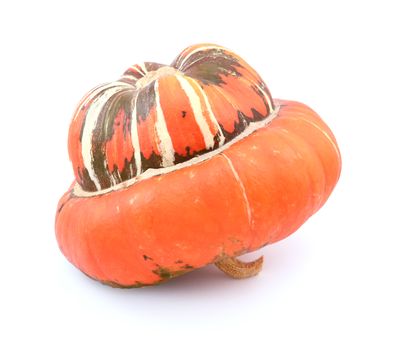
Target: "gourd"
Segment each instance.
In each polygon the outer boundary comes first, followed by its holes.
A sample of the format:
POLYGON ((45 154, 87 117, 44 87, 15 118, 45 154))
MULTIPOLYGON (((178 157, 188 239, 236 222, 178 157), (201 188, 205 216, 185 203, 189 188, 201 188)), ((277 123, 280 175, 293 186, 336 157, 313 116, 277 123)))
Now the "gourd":
POLYGON ((186 48, 169 66, 155 63, 146 63, 133 65, 116 81, 98 86, 84 96, 76 109, 69 130, 68 149, 76 179, 58 203, 55 228, 59 247, 68 260, 87 275, 108 285, 122 287, 137 287, 155 284, 212 263, 231 276, 237 278, 250 277, 260 271, 264 259, 246 263, 236 257, 282 239, 296 230, 326 202, 339 178, 341 167, 341 157, 334 135, 318 115, 306 105, 297 102, 273 99, 267 87, 255 70, 236 54, 218 45, 202 44, 186 48))

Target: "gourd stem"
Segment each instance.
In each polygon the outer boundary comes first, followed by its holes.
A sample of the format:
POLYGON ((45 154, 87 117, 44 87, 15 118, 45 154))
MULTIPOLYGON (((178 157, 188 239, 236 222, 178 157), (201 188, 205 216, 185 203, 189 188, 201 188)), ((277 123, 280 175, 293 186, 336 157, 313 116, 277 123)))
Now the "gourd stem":
POLYGON ((262 256, 256 260, 249 262, 244 262, 234 257, 226 257, 216 262, 215 261, 215 265, 222 271, 231 277, 237 279, 241 279, 251 277, 257 275, 261 270, 263 265, 264 257, 262 256))

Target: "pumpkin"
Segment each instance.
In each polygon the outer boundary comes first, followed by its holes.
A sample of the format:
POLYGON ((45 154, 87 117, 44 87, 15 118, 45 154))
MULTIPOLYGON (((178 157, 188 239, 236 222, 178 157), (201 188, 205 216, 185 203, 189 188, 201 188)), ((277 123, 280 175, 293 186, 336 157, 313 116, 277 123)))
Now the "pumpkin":
POLYGON ((249 277, 259 272, 263 262, 262 258, 246 263, 236 257, 283 239, 296 230, 326 202, 339 178, 341 166, 341 157, 333 134, 319 116, 306 105, 294 101, 273 100, 267 87, 255 70, 236 54, 220 46, 209 44, 189 46, 168 66, 155 63, 135 64, 116 81, 98 86, 84 96, 76 109, 69 130, 68 148, 76 179, 58 203, 55 228, 59 247, 68 260, 87 275, 108 285, 122 287, 137 287, 155 284, 212 263, 231 276, 237 278, 249 277))

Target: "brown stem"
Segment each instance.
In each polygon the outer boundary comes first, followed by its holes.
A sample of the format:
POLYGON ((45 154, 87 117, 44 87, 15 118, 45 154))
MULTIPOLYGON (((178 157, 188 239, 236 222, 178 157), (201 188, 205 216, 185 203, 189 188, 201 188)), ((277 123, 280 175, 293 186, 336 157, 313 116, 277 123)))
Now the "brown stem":
POLYGON ((216 262, 215 265, 221 270, 225 273, 233 278, 237 279, 241 279, 251 277, 257 275, 261 270, 263 265, 264 257, 262 256, 255 261, 249 262, 244 262, 234 257, 226 257, 216 262))

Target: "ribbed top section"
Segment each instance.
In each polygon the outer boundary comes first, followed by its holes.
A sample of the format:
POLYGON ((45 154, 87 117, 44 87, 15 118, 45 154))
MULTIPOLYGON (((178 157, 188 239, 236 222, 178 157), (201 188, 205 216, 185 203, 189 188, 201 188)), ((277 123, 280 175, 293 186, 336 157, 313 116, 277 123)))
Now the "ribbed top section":
POLYGON ((81 101, 74 115, 69 132, 69 152, 77 181, 84 191, 100 191, 139 176, 148 169, 170 167, 219 148, 241 134, 249 124, 266 119, 274 110, 273 102, 269 92, 259 75, 241 58, 228 50, 216 45, 204 44, 189 47, 182 52, 170 66, 148 62, 134 65, 127 70, 118 81, 99 86, 89 92, 81 101))

